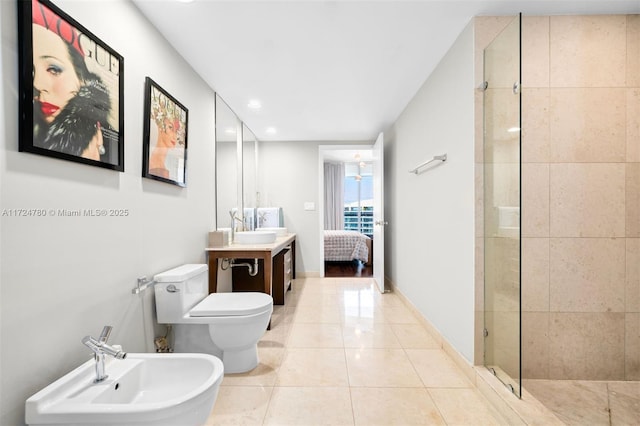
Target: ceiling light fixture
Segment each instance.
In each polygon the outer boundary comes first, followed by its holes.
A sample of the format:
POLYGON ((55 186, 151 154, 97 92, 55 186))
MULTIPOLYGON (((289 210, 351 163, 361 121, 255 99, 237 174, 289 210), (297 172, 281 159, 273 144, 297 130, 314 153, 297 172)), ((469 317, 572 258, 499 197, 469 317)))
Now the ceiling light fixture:
POLYGON ((268 134, 275 134, 277 133, 277 129, 274 127, 270 127, 266 128, 265 132, 268 134))
POLYGON ((253 99, 249 101, 247 105, 250 109, 252 109, 256 110, 261 108, 261 103, 259 100, 253 99))

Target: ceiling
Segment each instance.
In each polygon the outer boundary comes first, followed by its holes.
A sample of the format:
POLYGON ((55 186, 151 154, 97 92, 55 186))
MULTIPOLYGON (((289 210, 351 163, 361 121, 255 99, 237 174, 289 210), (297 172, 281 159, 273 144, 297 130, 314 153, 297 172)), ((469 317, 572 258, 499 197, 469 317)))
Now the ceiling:
POLYGON ((640 0, 503 0, 493 1, 379 0, 375 1, 353 0, 330 1, 214 0, 132 0, 139 9, 207 83, 219 94, 255 134, 259 141, 371 141, 394 122, 474 15, 531 15, 621 13, 640 13, 640 0), (247 106, 251 100, 258 100, 262 108, 254 109, 247 106))

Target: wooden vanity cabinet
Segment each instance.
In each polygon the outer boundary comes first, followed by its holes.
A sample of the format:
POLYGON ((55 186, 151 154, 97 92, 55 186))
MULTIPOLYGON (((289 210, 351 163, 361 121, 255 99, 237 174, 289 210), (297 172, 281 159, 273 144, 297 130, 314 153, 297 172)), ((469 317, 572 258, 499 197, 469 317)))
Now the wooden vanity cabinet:
MULTIPOLYGON (((253 277, 249 275, 248 268, 241 266, 232 268, 232 292, 264 292, 264 259, 258 259, 258 273, 253 277)), ((246 263, 253 264, 254 259, 245 259, 239 258, 233 260, 237 263, 246 263)))
MULTIPOLYGON (((286 247, 274 256, 272 262, 272 296, 274 301, 274 305, 284 305, 287 291, 291 289, 292 270, 291 259, 291 247, 286 247)), ((249 275, 248 268, 244 267, 235 267, 232 271, 232 292, 253 291, 261 292, 264 288, 264 261, 260 259, 258 264, 259 272, 253 277, 249 275)), ((244 262, 253 263, 253 259, 235 259, 239 263, 244 262)))
POLYGON ((274 258, 273 281, 273 287, 272 287, 274 302, 275 305, 284 305, 286 294, 291 288, 291 248, 285 248, 274 258))
POLYGON ((295 277, 295 256, 296 234, 287 234, 289 235, 276 239, 276 243, 263 245, 245 246, 234 244, 224 247, 211 247, 206 249, 207 253, 209 269, 209 290, 211 294, 217 292, 218 264, 220 260, 225 258, 232 259, 238 263, 246 262, 252 264, 257 258, 259 271, 254 277, 250 276, 246 267, 232 267, 232 291, 253 291, 264 292, 273 296, 275 305, 283 305, 285 301, 285 294, 291 287, 291 282, 295 277))

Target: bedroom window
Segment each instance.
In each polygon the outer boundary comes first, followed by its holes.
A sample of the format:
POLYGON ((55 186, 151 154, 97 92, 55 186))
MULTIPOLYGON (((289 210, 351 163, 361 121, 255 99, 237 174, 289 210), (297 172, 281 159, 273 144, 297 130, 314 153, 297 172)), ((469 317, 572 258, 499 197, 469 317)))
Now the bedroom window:
POLYGON ((356 163, 345 163, 344 197, 344 229, 360 232, 370 237, 373 237, 373 187, 372 164, 363 162, 356 163))

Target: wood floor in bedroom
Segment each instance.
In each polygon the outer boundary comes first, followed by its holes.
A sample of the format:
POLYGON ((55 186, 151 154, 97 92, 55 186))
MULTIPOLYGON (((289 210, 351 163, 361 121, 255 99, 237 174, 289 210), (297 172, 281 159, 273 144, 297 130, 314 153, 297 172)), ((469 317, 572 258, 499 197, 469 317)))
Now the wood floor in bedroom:
POLYGON ((349 262, 325 262, 325 277, 373 277, 372 265, 366 265, 359 261, 353 261, 349 262))

